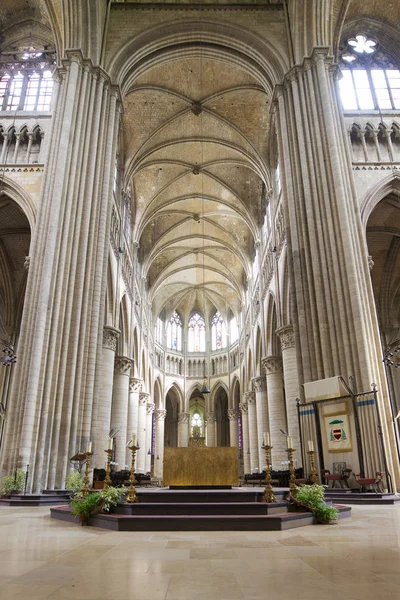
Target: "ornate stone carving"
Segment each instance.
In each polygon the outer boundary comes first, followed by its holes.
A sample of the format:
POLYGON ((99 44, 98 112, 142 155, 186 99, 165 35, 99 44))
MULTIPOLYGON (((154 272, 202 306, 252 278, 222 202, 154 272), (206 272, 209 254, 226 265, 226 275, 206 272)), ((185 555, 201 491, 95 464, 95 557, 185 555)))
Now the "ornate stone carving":
POLYGON ((122 375, 127 375, 130 369, 133 364, 133 359, 123 356, 117 356, 115 359, 114 368, 115 374, 122 375))
POLYGON ((157 409, 159 410, 155 410, 155 415, 156 421, 160 421, 165 420, 167 412, 167 410, 163 409, 157 409))
POLYGON ((213 411, 209 411, 205 414, 205 418, 207 422, 208 423, 215 422, 216 418, 215 417, 215 413, 213 411))
POLYGON ((256 403, 256 399, 255 392, 253 391, 247 391, 249 392, 245 392, 244 397, 245 395, 245 401, 246 401, 248 405, 253 405, 256 403))
POLYGON ((189 421, 190 414, 185 412, 182 412, 178 414, 178 423, 182 423, 187 424, 189 421))
POLYGON ((262 359, 262 365, 265 370, 267 376, 268 375, 274 373, 279 372, 283 370, 282 364, 282 360, 280 357, 276 356, 271 356, 262 359))
POLYGON ((140 392, 139 395, 139 406, 146 406, 148 400, 150 396, 151 395, 147 392, 140 392))
POLYGON ((240 403, 240 410, 242 414, 247 415, 248 411, 248 406, 247 402, 244 402, 240 403))
POLYGON ((276 330, 276 332, 280 338, 282 351, 286 349, 295 347, 295 342, 293 326, 291 325, 287 325, 276 330))
POLYGON ((118 338, 120 334, 119 330, 111 326, 105 326, 103 329, 103 347, 111 350, 116 352, 118 338))
POLYGON ((146 410, 146 414, 148 415, 152 415, 152 414, 155 410, 155 404, 153 403, 147 403, 146 410))
POLYGON ((30 265, 30 261, 31 257, 29 256, 25 256, 24 266, 25 270, 27 270, 28 272, 30 265))
POLYGON ((372 270, 374 266, 374 264, 375 264, 373 259, 371 255, 368 255, 367 257, 369 269, 372 270))
POLYGON ((228 409, 228 417, 229 421, 236 421, 238 417, 238 411, 235 409, 228 409))
POLYGON ((131 376, 129 384, 130 386, 130 392, 133 393, 137 393, 141 392, 142 382, 142 381, 143 380, 132 377, 131 376))
POLYGON ((255 392, 258 393, 264 391, 267 389, 265 376, 261 376, 252 379, 252 385, 255 392))

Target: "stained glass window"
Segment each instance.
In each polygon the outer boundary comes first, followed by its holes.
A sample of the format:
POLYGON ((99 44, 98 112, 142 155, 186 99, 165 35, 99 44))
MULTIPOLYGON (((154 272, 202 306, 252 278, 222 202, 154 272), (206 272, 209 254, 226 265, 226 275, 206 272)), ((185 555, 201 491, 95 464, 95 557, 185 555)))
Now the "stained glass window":
POLYGON ((168 324, 167 331, 167 347, 174 350, 181 352, 182 348, 182 323, 181 318, 178 313, 174 311, 168 324))
POLYGON ((188 325, 188 352, 205 352, 205 322, 203 317, 198 313, 194 313, 191 318, 188 325))
POLYGON ((212 320, 211 336, 212 338, 212 351, 219 350, 226 347, 227 343, 227 333, 225 324, 223 318, 217 310, 212 320))
POLYGON ((7 73, 2 76, 0 80, 0 110, 20 110, 31 111, 38 110, 47 112, 50 108, 53 85, 52 74, 50 70, 39 70, 36 72, 30 72, 22 70, 17 70, 11 73, 7 73))
POLYGON ((237 320, 234 316, 230 321, 230 342, 231 344, 235 343, 238 339, 239 335, 237 320))
POLYGON ((202 435, 202 419, 199 413, 197 412, 196 411, 193 415, 191 422, 191 426, 192 434, 193 437, 201 437, 202 435))

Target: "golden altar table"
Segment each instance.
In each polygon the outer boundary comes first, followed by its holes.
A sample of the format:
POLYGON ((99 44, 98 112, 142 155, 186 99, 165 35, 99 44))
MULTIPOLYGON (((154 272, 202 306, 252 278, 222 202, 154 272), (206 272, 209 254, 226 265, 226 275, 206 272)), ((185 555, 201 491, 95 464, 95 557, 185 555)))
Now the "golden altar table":
POLYGON ((194 447, 176 448, 164 448, 163 482, 165 486, 238 486, 238 459, 237 455, 238 451, 236 447, 194 447))

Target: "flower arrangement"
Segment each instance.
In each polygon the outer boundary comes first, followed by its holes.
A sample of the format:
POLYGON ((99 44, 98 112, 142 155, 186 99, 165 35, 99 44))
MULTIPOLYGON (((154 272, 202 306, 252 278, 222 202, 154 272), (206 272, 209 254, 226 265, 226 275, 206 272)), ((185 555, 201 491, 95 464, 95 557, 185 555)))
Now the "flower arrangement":
POLYGON ((82 484, 82 478, 79 472, 77 471, 73 471, 66 476, 65 481, 65 488, 74 494, 75 494, 81 490, 82 484))

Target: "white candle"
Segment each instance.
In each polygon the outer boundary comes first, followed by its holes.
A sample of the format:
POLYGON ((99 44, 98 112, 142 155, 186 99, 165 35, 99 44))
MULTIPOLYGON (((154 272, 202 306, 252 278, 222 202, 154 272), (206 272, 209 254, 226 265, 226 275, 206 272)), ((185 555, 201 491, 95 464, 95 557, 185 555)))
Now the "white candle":
POLYGON ((92 442, 90 441, 88 441, 86 451, 87 454, 91 453, 92 449, 92 442))
POLYGON ((264 432, 263 437, 263 442, 264 446, 270 446, 270 436, 269 432, 264 432))
POLYGON ((113 438, 109 438, 108 441, 108 450, 112 450, 113 448, 113 438))
POLYGON ((290 436, 288 436, 287 439, 287 448, 289 449, 293 449, 292 437, 290 436))
POLYGON ((314 450, 313 441, 308 441, 308 448, 309 452, 313 452, 314 450))
POLYGON ((136 438, 137 438, 136 434, 133 433, 132 436, 132 446, 136 447, 136 438))

